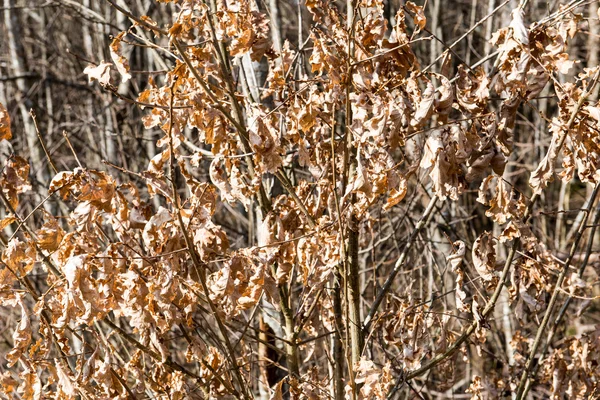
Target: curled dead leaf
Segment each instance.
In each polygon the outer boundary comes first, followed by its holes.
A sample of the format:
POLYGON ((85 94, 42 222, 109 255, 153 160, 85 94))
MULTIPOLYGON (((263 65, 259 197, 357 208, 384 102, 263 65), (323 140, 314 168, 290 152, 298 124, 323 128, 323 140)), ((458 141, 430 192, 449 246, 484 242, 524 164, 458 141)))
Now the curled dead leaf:
POLYGON ((122 51, 122 41, 127 32, 121 32, 114 38, 110 46, 110 54, 113 61, 117 69, 121 76, 122 83, 127 82, 131 77, 129 63, 126 57, 123 56, 122 51))
POLYGON ((486 282, 490 282, 495 278, 496 260, 496 255, 494 247, 494 240, 493 235, 489 232, 483 232, 476 240, 473 246, 472 255, 473 263, 475 268, 481 277, 486 282))
POLYGON ((110 82, 110 68, 111 64, 103 62, 98 65, 94 67, 95 66, 89 66, 85 68, 83 72, 88 76, 89 83, 94 81, 94 80, 98 81, 102 85, 108 85, 110 82))
POLYGON ((10 117, 5 107, 0 103, 0 142, 4 140, 11 140, 12 136, 10 124, 10 117))

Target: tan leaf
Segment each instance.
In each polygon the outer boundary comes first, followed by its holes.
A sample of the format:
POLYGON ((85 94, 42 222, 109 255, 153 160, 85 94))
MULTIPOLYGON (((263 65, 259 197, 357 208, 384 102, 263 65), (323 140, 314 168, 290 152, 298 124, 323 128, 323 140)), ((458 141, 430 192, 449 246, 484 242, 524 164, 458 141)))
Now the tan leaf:
POLYGON ((396 205, 403 200, 407 193, 407 180, 402 177, 398 189, 394 188, 391 189, 388 199, 386 203, 382 208, 387 211, 396 205))
POLYGON ((67 372, 63 368, 62 362, 58 362, 54 365, 56 366, 56 371, 58 379, 58 387, 66 396, 73 397, 77 394, 74 386, 67 372))
POLYGON ((208 262, 212 256, 225 254, 229 247, 229 242, 225 231, 220 227, 215 225, 209 221, 202 227, 196 230, 194 234, 193 240, 198 252, 198 254, 203 261, 208 262))
POLYGON ((55 218, 51 218, 43 227, 36 232, 36 234, 38 241, 38 245, 43 249, 51 252, 57 250, 64 236, 64 232, 60 226, 55 218))
POLYGON ((10 117, 5 107, 0 103, 0 142, 4 140, 11 140, 12 136, 10 125, 10 117))
POLYGON ((20 276, 24 276, 32 270, 36 259, 34 247, 29 241, 22 241, 18 238, 14 238, 8 242, 8 243, 2 251, 1 256, 2 261, 8 265, 12 271, 17 273, 20 276))
POLYGON ((494 273, 496 264, 496 256, 494 246, 494 240, 492 234, 489 232, 483 232, 474 243, 472 253, 472 257, 475 268, 483 280, 486 282, 492 281, 495 277, 494 273))
POLYGON ((509 27, 513 29, 513 37, 520 43, 524 45, 529 45, 528 31, 524 24, 523 19, 523 11, 519 8, 517 8, 512 11, 512 19, 509 27))
POLYGON ((102 85, 106 85, 110 83, 110 68, 111 64, 103 62, 95 67, 90 65, 83 70, 84 74, 88 75, 89 82, 96 80, 102 85))
POLYGON ((420 163, 420 167, 424 169, 429 169, 435 165, 438 154, 444 147, 441 138, 440 132, 436 130, 437 131, 433 132, 427 140, 425 144, 422 157, 420 163))
POLYGON ((454 248, 452 254, 447 259, 453 272, 456 274, 456 291, 455 293, 456 305, 458 309, 464 312, 469 312, 470 308, 465 301, 467 294, 464 289, 464 272, 461 266, 463 262, 466 251, 466 247, 464 242, 459 240, 453 243, 454 248))
POLYGON ((472 394, 471 400, 483 400, 484 391, 484 387, 482 383, 482 380, 480 376, 474 375, 472 381, 472 382, 469 387, 465 391, 468 393, 472 394))
POLYGON ((464 242, 460 240, 453 243, 453 247, 454 246, 452 254, 447 257, 447 260, 450 264, 453 271, 459 268, 462 264, 466 251, 466 247, 464 242))
POLYGON ((518 205, 512 198, 512 194, 510 190, 509 184, 505 182, 502 178, 498 177, 496 180, 495 195, 489 199, 489 209, 484 213, 500 225, 505 224, 512 216, 514 211, 518 209, 518 205))
POLYGON ((360 390, 360 398, 367 399, 371 399, 384 400, 391 385, 392 378, 391 376, 390 365, 388 364, 381 368, 376 367, 372 361, 362 356, 361 359, 355 367, 355 370, 357 374, 355 382, 363 385, 360 390))
POLYGON ((6 360, 9 361, 8 366, 10 367, 15 364, 18 359, 22 356, 31 342, 31 336, 32 332, 28 313, 23 302, 23 297, 21 294, 17 300, 21 309, 21 319, 13 335, 13 348, 6 356, 6 360))
POLYGON ((283 400, 282 386, 285 381, 284 378, 277 383, 273 392, 270 397, 270 400, 283 400))
POLYGON ((568 54, 564 53, 560 54, 562 55, 557 56, 557 58, 554 63, 559 73, 564 74, 568 74, 569 71, 574 67, 575 63, 576 62, 572 60, 568 60, 568 54))
POLYGON ((371 183, 365 163, 361 154, 360 148, 357 152, 357 165, 355 173, 352 184, 349 188, 350 190, 364 192, 368 197, 371 193, 372 187, 371 183))
POLYGON ((28 162, 20 156, 11 156, 6 161, 3 169, 0 173, 0 190, 2 190, 13 208, 17 207, 19 203, 18 195, 26 192, 30 190, 31 186, 29 182, 29 174, 30 168, 28 162))
POLYGON ((414 3, 410 1, 409 0, 406 4, 406 8, 413 13, 414 13, 413 20, 416 26, 421 30, 425 27, 426 23, 426 19, 423 8, 424 7, 418 6, 414 3))
POLYGON ((61 171, 55 175, 50 183, 49 188, 49 192, 54 192, 60 190, 61 198, 65 199, 69 192, 68 188, 73 182, 74 177, 74 173, 70 171, 61 171))
POLYGON ((240 170, 234 165, 232 165, 230 176, 227 176, 227 172, 222 165, 225 161, 222 156, 218 155, 211 163, 209 170, 209 175, 212 183, 218 188, 221 193, 221 197, 226 201, 232 204, 239 200, 246 208, 250 202, 250 200, 244 192, 243 182, 238 174, 240 170))
POLYGON ((34 366, 28 361, 21 358, 21 363, 23 366, 23 371, 18 375, 21 380, 21 384, 17 390, 21 395, 21 400, 40 400, 41 398, 42 385, 39 376, 36 371, 34 366))
MULTIPOLYGON (((561 129, 557 129, 554 134, 551 141, 550 146, 545 156, 536 169, 530 176, 529 184, 535 194, 538 194, 542 192, 552 180, 554 175, 554 165, 558 157, 558 153, 557 142, 562 131, 561 129)), ((558 121, 553 121, 553 123, 558 123, 558 121)))
POLYGON ((4 218, 3 217, 0 221, 0 230, 2 230, 17 220, 14 215, 10 214, 4 218))
POLYGON ((121 75, 122 81, 124 83, 128 81, 131 77, 129 63, 127 59, 122 55, 122 46, 121 42, 126 33, 127 32, 122 32, 115 37, 110 46, 110 51, 111 57, 118 71, 121 75))
POLYGON ((417 130, 422 128, 422 127, 432 115, 434 110, 435 94, 435 89, 431 82, 428 82, 425 91, 421 94, 420 100, 413 118, 411 121, 411 125, 417 130))

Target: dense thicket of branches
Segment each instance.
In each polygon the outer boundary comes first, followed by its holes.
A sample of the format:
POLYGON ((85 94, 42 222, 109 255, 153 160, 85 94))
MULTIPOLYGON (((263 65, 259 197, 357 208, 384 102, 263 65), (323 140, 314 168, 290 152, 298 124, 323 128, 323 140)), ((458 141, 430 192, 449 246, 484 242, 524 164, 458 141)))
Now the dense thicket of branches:
POLYGON ((584 399, 600 397, 600 314, 597 301, 600 260, 596 229, 600 219, 600 124, 598 47, 600 19, 597 1, 489 0, 485 1, 321 0, 129 0, 2 0, 0 30, 0 248, 0 399, 218 398, 263 399, 527 398, 584 399))

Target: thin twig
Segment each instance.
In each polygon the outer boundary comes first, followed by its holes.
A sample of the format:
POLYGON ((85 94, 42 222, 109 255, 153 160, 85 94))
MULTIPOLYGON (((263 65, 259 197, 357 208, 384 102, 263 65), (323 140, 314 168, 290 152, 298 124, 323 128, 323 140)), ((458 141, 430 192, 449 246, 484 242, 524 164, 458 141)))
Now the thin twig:
POLYGON ((558 298, 562 284, 566 276, 581 239, 586 229, 586 223, 592 206, 600 188, 598 183, 594 188, 589 200, 589 204, 587 208, 581 211, 585 215, 581 221, 574 241, 571 248, 569 255, 556 281, 552 295, 545 312, 542 322, 539 326, 522 374, 519 385, 517 390, 516 399, 520 400, 524 397, 525 387, 528 381, 529 375, 534 363, 537 350, 540 345, 547 326, 549 322, 558 298))
POLYGON ((374 317, 377 312, 379 307, 389 291, 395 278, 403 267, 407 256, 412 247, 415 240, 420 231, 424 227, 426 222, 435 208, 438 198, 435 194, 431 199, 426 209, 412 232, 407 240, 407 243, 395 264, 393 269, 378 294, 369 311, 368 315, 365 319, 363 326, 363 330, 366 334, 370 331, 372 322, 374 317))

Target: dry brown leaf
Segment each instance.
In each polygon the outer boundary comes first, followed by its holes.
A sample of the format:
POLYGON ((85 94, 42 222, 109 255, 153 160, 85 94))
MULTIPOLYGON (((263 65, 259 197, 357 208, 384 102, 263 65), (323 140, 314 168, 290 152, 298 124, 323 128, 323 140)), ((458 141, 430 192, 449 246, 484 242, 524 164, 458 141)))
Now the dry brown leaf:
POLYGON ((398 189, 394 188, 391 189, 389 195, 388 199, 386 203, 382 208, 387 211, 402 201, 406 195, 408 190, 407 185, 407 180, 402 177, 398 189))
POLYGON ((5 356, 9 367, 13 366, 24 354, 31 342, 32 338, 32 331, 29 316, 23 300, 23 295, 17 297, 17 302, 21 309, 21 319, 16 328, 13 334, 13 349, 5 356))
POLYGON ((16 209, 19 203, 19 194, 26 193, 32 188, 29 182, 29 174, 30 170, 29 163, 21 157, 17 156, 11 156, 6 160, 0 176, 0 188, 13 208, 16 209))
POLYGON ((128 60, 123 56, 122 51, 122 41, 127 32, 121 32, 114 38, 110 46, 110 54, 113 61, 121 77, 122 84, 131 79, 130 69, 128 60))
POLYGON ((496 259, 496 255, 494 247, 494 240, 493 235, 489 232, 483 232, 477 239, 473 245, 472 256, 474 267, 485 282, 490 282, 495 279, 496 259))
POLYGON ((413 20, 416 26, 421 30, 425 27, 426 23, 426 18, 424 12, 423 7, 417 5, 411 1, 407 1, 405 6, 408 10, 414 13, 413 20))
POLYGON ((12 138, 11 127, 10 123, 11 123, 9 114, 5 107, 0 103, 0 142, 4 140, 9 140, 12 138))
POLYGON ((47 251, 52 252, 58 249, 60 245, 65 233, 58 223, 58 222, 55 218, 51 217, 44 225, 43 227, 36 232, 36 235, 38 240, 38 244, 42 249, 47 251))
POLYGON ((38 400, 42 399, 42 386, 40 378, 33 365, 28 361, 21 358, 20 361, 23 367, 23 371, 18 375, 21 380, 21 384, 16 391, 21 395, 21 399, 26 400, 38 400))
POLYGON ((282 387, 285 381, 284 378, 277 383, 273 392, 271 395, 269 400, 283 400, 283 394, 282 387))
POLYGON ((58 380, 58 386, 61 392, 69 398, 73 398, 77 393, 74 385, 69 375, 65 370, 65 367, 63 366, 63 362, 58 362, 56 365, 56 372, 58 380))
POLYGON ((94 67, 90 65, 83 70, 84 74, 88 75, 89 82, 96 80, 102 85, 108 85, 110 82, 110 68, 111 64, 103 62, 98 65, 94 67))
POLYGON ((558 157, 558 151, 557 144, 560 138, 563 133, 558 120, 554 118, 553 125, 557 129, 551 129, 553 132, 551 142, 546 154, 543 159, 530 177, 529 184, 535 194, 540 194, 552 180, 554 175, 554 165, 558 157))
POLYGON ((360 393, 360 398, 367 400, 383 400, 387 398, 387 393, 392 383, 391 369, 389 364, 381 368, 377 368, 372 361, 362 356, 358 364, 355 368, 357 374, 355 379, 356 383, 361 384, 360 393))
POLYGON ((464 272, 462 266, 466 252, 466 247, 464 242, 459 240, 453 243, 453 251, 451 255, 447 257, 447 260, 450 264, 452 270, 456 275, 456 289, 455 296, 457 309, 461 310, 463 312, 469 312, 470 308, 465 302, 467 295, 464 289, 464 272))

